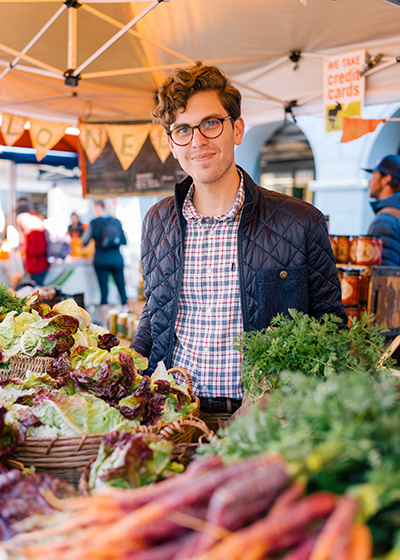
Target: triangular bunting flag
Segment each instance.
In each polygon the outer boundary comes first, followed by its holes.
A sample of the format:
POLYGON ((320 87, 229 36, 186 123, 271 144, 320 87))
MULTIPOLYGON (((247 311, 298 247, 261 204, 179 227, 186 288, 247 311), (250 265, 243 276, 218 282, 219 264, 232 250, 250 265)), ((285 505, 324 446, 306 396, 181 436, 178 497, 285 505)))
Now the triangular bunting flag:
POLYGON ((25 128, 24 128, 28 118, 20 116, 13 115, 6 113, 2 113, 1 133, 7 146, 11 146, 14 145, 24 132, 25 128))
POLYGON ((83 148, 89 161, 93 164, 102 152, 107 141, 107 133, 105 125, 95 124, 79 123, 78 127, 80 131, 80 141, 83 148))
POLYGON ((366 134, 374 131, 380 123, 386 122, 386 119, 367 119, 355 118, 343 117, 343 132, 341 142, 348 142, 361 137, 366 134))
POLYGON ((166 133, 164 129, 161 125, 156 125, 151 128, 150 134, 150 139, 155 150, 162 163, 166 163, 165 162, 171 152, 170 148, 167 141, 167 137, 166 133))
POLYGON ((128 169, 136 157, 143 145, 149 133, 152 126, 151 124, 145 124, 141 125, 106 125, 107 134, 124 171, 128 169))
POLYGON ((30 123, 30 134, 33 147, 37 150, 36 158, 39 162, 46 154, 46 152, 56 145, 64 135, 65 131, 70 126, 70 123, 62 123, 58 122, 33 119, 29 119, 30 123))

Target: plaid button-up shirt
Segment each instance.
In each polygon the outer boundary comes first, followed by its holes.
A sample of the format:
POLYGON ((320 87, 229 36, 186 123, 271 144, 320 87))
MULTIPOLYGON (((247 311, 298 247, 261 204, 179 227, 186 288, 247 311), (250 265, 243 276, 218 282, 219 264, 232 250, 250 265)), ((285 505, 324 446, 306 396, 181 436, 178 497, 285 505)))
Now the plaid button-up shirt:
POLYGON ((244 392, 240 380, 241 355, 233 348, 233 338, 243 331, 243 325, 240 295, 237 255, 237 234, 244 198, 243 178, 242 177, 235 203, 230 211, 218 216, 206 217, 199 214, 193 204, 192 200, 194 185, 190 188, 183 205, 183 215, 187 222, 184 256, 184 269, 182 285, 179 298, 178 311, 175 327, 175 345, 172 360, 172 366, 181 366, 191 374, 195 394, 202 397, 219 397, 242 398, 244 392))

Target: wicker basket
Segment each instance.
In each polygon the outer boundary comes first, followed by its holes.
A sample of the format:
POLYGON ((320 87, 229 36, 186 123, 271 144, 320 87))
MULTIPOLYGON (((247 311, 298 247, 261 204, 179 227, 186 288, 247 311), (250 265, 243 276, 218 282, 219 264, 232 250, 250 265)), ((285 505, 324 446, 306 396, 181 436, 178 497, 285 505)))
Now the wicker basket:
MULTIPOLYGON (((183 377, 188 388, 189 395, 196 404, 196 409, 191 414, 172 423, 174 427, 171 432, 170 437, 171 440, 177 443, 181 442, 190 443, 197 427, 193 421, 199 416, 200 408, 200 403, 199 399, 192 391, 192 380, 188 372, 183 368, 179 367, 175 367, 168 370, 169 374, 179 373, 183 377), (184 419, 187 422, 183 423, 184 419)), ((166 429, 172 424, 165 424, 162 427, 166 429)))
MULTIPOLYGON (((39 439, 29 436, 23 444, 19 444, 14 458, 27 467, 34 466, 37 472, 45 472, 59 478, 63 478, 77 487, 79 481, 81 470, 87 463, 96 457, 101 441, 106 434, 89 434, 81 436, 48 438, 39 439)), ((199 399, 193 395, 191 379, 188 373, 182 368, 172 368, 168 373, 180 372, 188 386, 189 393, 196 403, 197 407, 193 414, 181 418, 171 423, 158 423, 152 426, 139 426, 138 430, 147 433, 159 434, 177 444, 182 443, 190 444, 195 430, 200 428, 206 435, 209 431, 205 424, 197 416, 199 409, 199 399)))
MULTIPOLYGON (((166 439, 173 442, 173 453, 179 461, 186 465, 190 462, 199 443, 204 443, 204 438, 208 439, 211 436, 216 435, 207 426, 203 421, 195 417, 187 417, 187 419, 181 419, 167 425, 156 425, 152 427, 140 426, 137 430, 153 437, 166 439), (198 441, 194 443, 183 441, 176 441, 176 436, 182 434, 188 425, 192 426, 202 434, 198 441)), ((89 495, 89 490, 88 485, 90 473, 90 468, 95 459, 93 457, 80 471, 80 477, 78 487, 80 495, 89 495)))
POLYGON ((14 355, 10 360, 8 369, 0 369, 0 380, 16 378, 22 378, 25 376, 25 372, 29 369, 34 372, 39 373, 45 373, 50 364, 54 361, 54 358, 46 357, 33 357, 22 355, 14 355))
POLYGON ((17 354, 10 359, 9 369, 13 373, 13 377, 23 377, 28 369, 36 373, 46 373, 48 367, 54 360, 54 358, 48 357, 32 357, 24 355, 17 354))
POLYGON ((12 378, 16 377, 12 370, 8 369, 0 369, 0 381, 8 379, 12 379, 12 378))
POLYGON ((91 434, 87 435, 70 437, 45 438, 41 439, 32 437, 28 437, 22 444, 18 445, 15 455, 15 459, 20 462, 26 467, 34 466, 37 472, 45 472, 55 477, 61 478, 72 484, 77 485, 79 481, 80 471, 87 463, 97 455, 100 444, 105 434, 91 434))

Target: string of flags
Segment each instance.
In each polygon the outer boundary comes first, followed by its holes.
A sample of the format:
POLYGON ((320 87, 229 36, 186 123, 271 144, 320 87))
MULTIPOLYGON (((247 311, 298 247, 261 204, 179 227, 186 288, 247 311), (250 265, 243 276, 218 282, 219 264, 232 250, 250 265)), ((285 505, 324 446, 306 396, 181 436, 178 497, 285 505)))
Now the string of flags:
MULTIPOLYGON (((132 125, 128 124, 100 124, 78 123, 80 143, 89 161, 93 164, 100 155, 109 139, 123 169, 127 170, 136 158, 148 136, 160 160, 164 163, 169 155, 170 151, 166 134, 162 126, 149 123, 132 125)), ((36 157, 39 162, 44 158, 48 150, 52 149, 64 136, 66 129, 70 127, 71 123, 50 121, 25 117, 2 112, 2 121, 0 130, 7 146, 12 146, 19 140, 24 132, 29 121, 29 132, 33 148, 37 149, 36 157)))
POLYGON ((375 131, 379 124, 386 123, 389 119, 366 119, 351 117, 343 117, 343 131, 341 139, 342 143, 351 141, 357 139, 366 134, 375 131))

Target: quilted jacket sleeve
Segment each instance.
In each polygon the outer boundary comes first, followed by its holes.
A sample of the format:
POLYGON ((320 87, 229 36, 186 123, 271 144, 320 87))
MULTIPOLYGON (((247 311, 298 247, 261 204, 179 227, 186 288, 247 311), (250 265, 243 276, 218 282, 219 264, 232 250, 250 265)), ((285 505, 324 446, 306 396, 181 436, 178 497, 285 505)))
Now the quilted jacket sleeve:
POLYGON ((309 300, 309 311, 310 315, 320 318, 326 313, 333 314, 342 319, 344 324, 347 324, 347 316, 341 298, 340 284, 334 257, 333 253, 327 232, 324 218, 321 216, 318 225, 308 232, 307 245, 307 258, 308 278, 309 300))
POLYGON ((151 331, 150 319, 146 303, 142 312, 137 330, 134 338, 130 345, 130 347, 134 349, 138 352, 143 356, 149 358, 152 346, 151 331))

